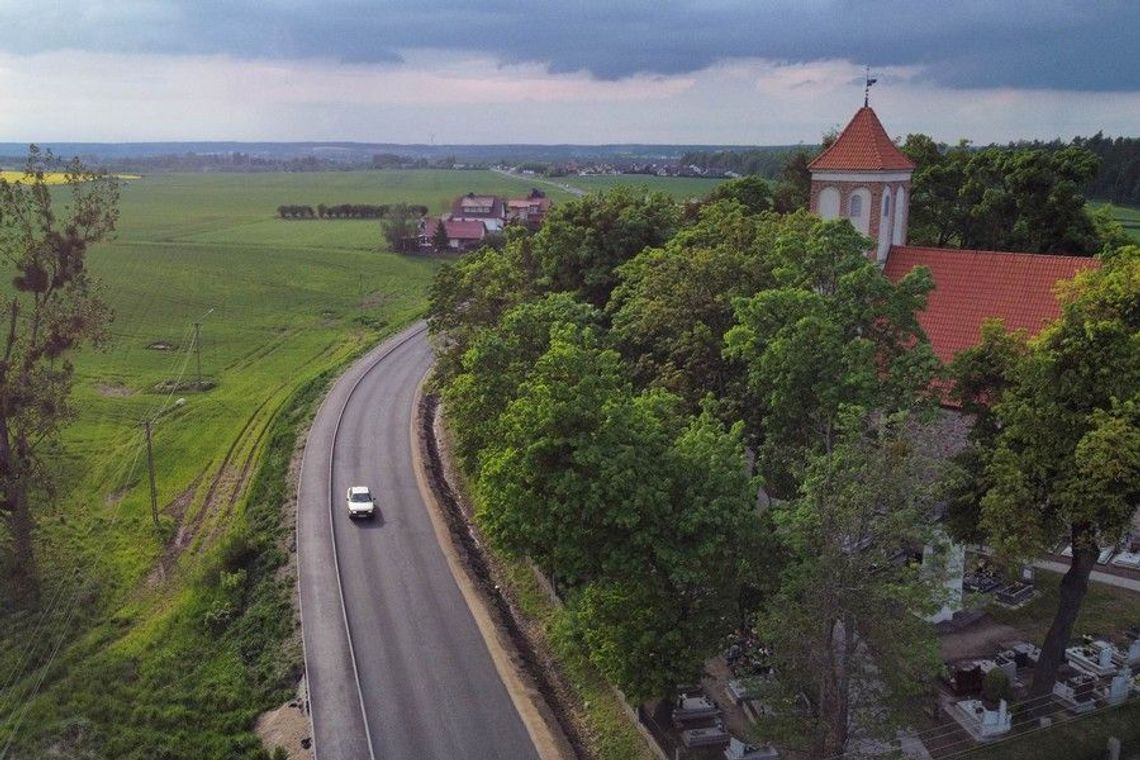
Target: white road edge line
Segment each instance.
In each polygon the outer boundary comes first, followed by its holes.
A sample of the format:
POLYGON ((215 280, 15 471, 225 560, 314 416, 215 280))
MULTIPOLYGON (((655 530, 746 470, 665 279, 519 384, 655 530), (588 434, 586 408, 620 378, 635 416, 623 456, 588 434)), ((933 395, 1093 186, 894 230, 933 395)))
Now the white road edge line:
MULTIPOLYGON (((346 637, 368 746, 370 760, 375 760, 374 751, 351 634, 348 622, 335 537, 333 504, 335 500, 332 490, 332 472, 335 453, 336 439, 345 410, 356 389, 368 374, 394 351, 427 330, 426 324, 417 328, 413 325, 411 332, 385 348, 360 374, 352 383, 338 413, 330 447, 329 468, 329 493, 330 537, 334 566, 346 637)), ((303 621, 300 587, 300 533, 298 529, 298 605, 302 626, 302 642, 306 671, 306 687, 310 706, 309 715, 314 760, 319 759, 317 738, 313 721, 312 696, 308 654, 304 644, 303 621)), ((320 414, 331 397, 336 384, 336 380, 319 407, 314 419, 320 414)), ((301 469, 302 475, 312 430, 311 426, 302 454, 301 469)), ((300 474, 297 489, 297 509, 300 510, 300 474)), ((389 341, 396 340, 399 335, 391 337, 389 341)), ((352 364, 346 372, 353 369, 352 364)), ((301 521, 298 516, 298 528, 301 521)))

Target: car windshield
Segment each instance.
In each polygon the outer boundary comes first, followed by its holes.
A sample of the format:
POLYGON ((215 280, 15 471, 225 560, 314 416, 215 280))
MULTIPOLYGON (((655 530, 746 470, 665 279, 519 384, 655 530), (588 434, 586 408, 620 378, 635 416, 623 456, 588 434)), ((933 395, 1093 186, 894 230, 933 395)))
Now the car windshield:
POLYGON ((356 502, 367 502, 371 501, 371 494, 367 491, 362 492, 356 492, 351 495, 351 501, 356 502))

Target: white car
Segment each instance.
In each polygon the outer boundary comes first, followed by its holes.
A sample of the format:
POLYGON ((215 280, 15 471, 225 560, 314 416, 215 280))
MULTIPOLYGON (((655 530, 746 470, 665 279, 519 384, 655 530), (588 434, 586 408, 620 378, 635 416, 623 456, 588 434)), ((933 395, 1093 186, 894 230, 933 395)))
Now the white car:
POLYGON ((348 489, 346 497, 348 512, 350 518, 361 517, 372 517, 375 513, 375 501, 368 487, 364 486, 353 486, 348 489))

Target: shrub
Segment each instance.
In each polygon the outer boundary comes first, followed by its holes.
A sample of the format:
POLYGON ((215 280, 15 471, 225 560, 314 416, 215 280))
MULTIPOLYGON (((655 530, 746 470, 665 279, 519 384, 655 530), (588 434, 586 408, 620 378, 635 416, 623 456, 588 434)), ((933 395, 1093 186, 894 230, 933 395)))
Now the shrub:
POLYGON ((1012 685, 1009 678, 1006 673, 998 668, 994 668, 985 675, 983 682, 983 695, 987 701, 996 702, 1002 699, 1009 700, 1012 696, 1012 685))

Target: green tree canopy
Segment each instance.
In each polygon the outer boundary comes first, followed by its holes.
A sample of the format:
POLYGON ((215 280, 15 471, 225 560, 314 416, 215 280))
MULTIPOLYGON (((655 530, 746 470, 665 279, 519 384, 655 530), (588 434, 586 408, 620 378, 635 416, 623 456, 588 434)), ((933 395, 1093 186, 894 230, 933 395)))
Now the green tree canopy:
POLYGON ((1129 526, 1140 495, 1140 452, 1137 411, 1140 400, 1140 248, 1130 247, 1105 260, 1103 268, 1083 273, 1062 291, 1066 300, 1061 318, 1024 348, 1008 349, 1009 338, 989 330, 982 344, 959 363, 959 371, 966 379, 990 378, 989 387, 976 382, 970 392, 994 414, 993 432, 977 442, 984 467, 980 474, 980 526, 991 545, 1008 558, 1030 557, 1066 538, 1073 546, 1071 566, 1061 583, 1061 605, 1043 644, 1032 692, 1045 695, 1051 688, 1100 547, 1115 542, 1129 526))
POLYGON ((1095 155, 1082 147, 1071 146, 1060 149, 991 147, 973 151, 966 142, 945 150, 923 134, 911 134, 902 148, 917 164, 912 180, 909 237, 915 244, 950 245, 960 248, 1088 255, 1101 251, 1108 242, 1086 204, 1081 191, 1096 175, 1099 163, 1095 155))
POLYGON ((842 409, 854 405, 885 412, 912 407, 915 399, 924 395, 938 364, 916 319, 933 284, 928 271, 920 267, 893 285, 864 254, 870 244, 844 220, 816 224, 807 235, 790 235, 780 241, 778 252, 781 261, 775 272, 778 286, 736 301, 736 325, 726 333, 726 354, 744 363, 748 398, 741 406, 755 410, 751 421, 761 442, 762 472, 777 494, 792 494, 810 455, 831 445, 842 409))
POLYGON ((662 193, 621 186, 605 193, 591 194, 553 208, 546 218, 541 230, 534 238, 534 252, 540 276, 539 286, 544 290, 568 291, 599 308, 604 308, 617 281, 616 268, 646 248, 659 246, 669 240, 679 227, 680 211, 679 205, 662 193))
POLYGON ((663 387, 683 397, 693 411, 708 392, 722 399, 741 395, 728 390, 741 379, 741 369, 723 355, 723 337, 735 320, 733 304, 737 297, 750 296, 774 283, 772 252, 778 238, 794 230, 805 231, 815 222, 805 212, 782 218, 770 214, 752 215, 736 202, 720 202, 703 207, 696 223, 679 231, 664 247, 645 250, 618 269, 620 281, 607 307, 612 317, 612 337, 632 369, 634 380, 642 387, 663 387))
POLYGON ((778 678, 776 690, 785 703, 776 711, 796 716, 795 703, 805 686, 815 708, 810 718, 782 722, 810 743, 813 757, 837 757, 845 753, 853 725, 864 735, 891 735, 907 699, 923 693, 940 666, 935 629, 922 617, 937 610, 941 580, 939 563, 931 557, 927 567, 911 560, 912 551, 937 542, 929 520, 932 497, 927 463, 908 432, 906 414, 887 418, 850 407, 840 422, 832 449, 813 456, 799 493, 792 501, 774 508, 776 536, 791 558, 781 573, 778 591, 766 601, 759 617, 759 631, 772 650, 778 678))

